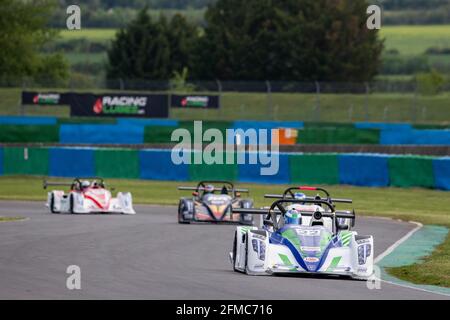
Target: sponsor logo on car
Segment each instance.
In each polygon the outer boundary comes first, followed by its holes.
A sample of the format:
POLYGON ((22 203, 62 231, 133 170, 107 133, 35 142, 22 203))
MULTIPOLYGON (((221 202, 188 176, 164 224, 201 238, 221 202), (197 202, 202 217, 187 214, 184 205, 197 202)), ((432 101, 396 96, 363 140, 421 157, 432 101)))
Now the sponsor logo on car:
POLYGON ((307 262, 314 263, 319 261, 319 258, 315 257, 306 257, 304 260, 307 262))
POLYGON ((321 248, 319 247, 303 246, 300 247, 301 251, 313 252, 320 251, 321 251, 321 248))

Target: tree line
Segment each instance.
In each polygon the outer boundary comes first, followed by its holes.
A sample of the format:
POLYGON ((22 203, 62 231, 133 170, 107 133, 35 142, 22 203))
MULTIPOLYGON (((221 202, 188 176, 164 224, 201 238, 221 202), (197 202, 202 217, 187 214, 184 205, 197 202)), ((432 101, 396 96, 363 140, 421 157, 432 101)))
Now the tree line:
POLYGON ((264 80, 309 81, 313 80, 330 81, 366 81, 372 79, 377 73, 380 67, 383 42, 379 39, 377 30, 368 30, 366 26, 367 15, 366 10, 367 6, 365 0, 344 0, 338 1, 316 0, 281 0, 277 1, 265 0, 217 0, 205 13, 205 27, 201 29, 190 23, 182 15, 177 14, 169 21, 163 16, 156 20, 151 18, 147 9, 141 10, 136 19, 118 32, 108 52, 107 78, 166 80, 187 67, 190 79, 211 80, 215 79, 230 80, 264 80))

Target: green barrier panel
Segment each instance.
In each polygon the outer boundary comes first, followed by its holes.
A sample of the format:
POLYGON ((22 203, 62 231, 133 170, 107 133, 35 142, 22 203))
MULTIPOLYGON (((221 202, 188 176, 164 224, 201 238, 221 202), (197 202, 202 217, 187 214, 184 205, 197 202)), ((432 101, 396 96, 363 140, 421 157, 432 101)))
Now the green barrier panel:
POLYGON ((391 186, 400 187, 420 187, 435 188, 432 158, 424 157, 409 157, 392 157, 388 159, 389 168, 390 184, 391 186))
POLYGON ((339 184, 339 171, 338 158, 336 154, 322 154, 318 155, 308 154, 304 154, 300 155, 289 155, 289 164, 292 183, 309 184, 339 184))
POLYGON ((34 148, 12 147, 3 148, 4 152, 4 174, 18 174, 41 175, 48 175, 49 163, 49 152, 47 148, 34 148))
POLYGON ((110 150, 104 149, 97 149, 94 154, 95 160, 95 172, 97 176, 108 178, 122 178, 135 179, 139 178, 140 174, 139 170, 140 170, 138 150, 126 150, 114 149, 110 150))
POLYGON ((322 129, 316 128, 311 128, 298 131, 297 143, 300 144, 379 144, 380 136, 380 131, 375 129, 366 129, 344 128, 338 128, 334 129, 326 128, 322 129))
POLYGON ((191 181, 210 180, 219 180, 238 181, 238 168, 236 158, 236 154, 234 160, 234 164, 225 164, 226 156, 223 152, 219 152, 217 157, 222 160, 224 164, 213 164, 209 165, 203 162, 202 164, 194 164, 194 155, 192 155, 191 162, 189 166, 189 177, 191 181))
POLYGON ((171 138, 172 132, 178 127, 162 126, 145 126, 144 131, 144 143, 171 143, 171 138))
POLYGON ((59 142, 59 125, 0 125, 0 142, 10 143, 19 142, 59 142))

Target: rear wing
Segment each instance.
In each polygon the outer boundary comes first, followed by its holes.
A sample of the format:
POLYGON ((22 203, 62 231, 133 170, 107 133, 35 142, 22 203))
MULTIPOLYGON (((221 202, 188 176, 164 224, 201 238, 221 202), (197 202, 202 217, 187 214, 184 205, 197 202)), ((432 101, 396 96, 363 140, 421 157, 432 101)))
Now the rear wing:
POLYGON ((44 179, 43 182, 43 189, 47 189, 48 186, 69 186, 69 187, 73 186, 74 182, 58 182, 48 181, 44 179))
MULTIPOLYGON (((177 187, 178 190, 191 191, 203 191, 206 189, 203 187, 190 187, 181 186, 177 187)), ((230 192, 234 190, 235 192, 248 193, 249 193, 249 189, 237 188, 233 189, 227 188, 227 191, 230 192)), ((223 188, 217 188, 217 190, 221 190, 223 188)))
POLYGON ((312 197, 308 196, 304 199, 309 201, 316 200, 326 200, 327 202, 338 203, 352 203, 352 199, 331 198, 329 192, 326 190, 322 188, 318 187, 304 186, 299 186, 301 187, 292 187, 285 190, 283 194, 268 194, 264 195, 265 198, 280 199, 293 199, 294 201, 295 197, 293 191, 297 190, 310 191, 319 191, 323 192, 326 196, 326 198, 321 198, 320 196, 314 197, 312 197))
POLYGON ((287 212, 282 203, 295 203, 302 204, 306 203, 317 204, 321 204, 325 205, 329 207, 330 211, 325 212, 319 211, 313 211, 301 210, 300 213, 305 216, 312 216, 316 217, 320 214, 320 217, 325 217, 332 218, 334 222, 334 225, 338 225, 337 218, 350 219, 352 227, 355 225, 356 216, 355 211, 346 211, 340 210, 336 211, 332 203, 324 200, 292 199, 283 199, 275 201, 269 208, 263 208, 259 209, 253 208, 240 208, 232 209, 234 213, 244 214, 261 215, 266 215, 265 221, 267 221, 267 218, 272 218, 272 223, 277 229, 276 215, 283 215, 287 212))

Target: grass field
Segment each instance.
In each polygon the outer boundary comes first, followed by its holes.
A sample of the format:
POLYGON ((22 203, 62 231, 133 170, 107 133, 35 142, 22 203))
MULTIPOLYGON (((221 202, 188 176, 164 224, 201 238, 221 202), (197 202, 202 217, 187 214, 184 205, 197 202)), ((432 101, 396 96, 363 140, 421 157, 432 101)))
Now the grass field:
MULTIPOLYGON (((357 216, 380 216, 389 217, 406 221, 414 220, 426 224, 432 224, 450 227, 450 198, 448 192, 423 189, 377 188, 369 188, 346 186, 324 186, 334 197, 353 198, 354 203, 352 207, 356 210, 357 216)), ((425 258, 423 262, 410 266, 391 269, 388 271, 403 279, 421 284, 430 284, 450 287, 450 237, 447 237, 445 243, 438 247, 431 256, 425 258)), ((194 183, 135 180, 114 180, 107 180, 110 186, 114 186, 117 191, 132 191, 134 203, 176 205, 179 197, 189 195, 189 193, 176 190, 178 185, 190 185, 194 183)), ((46 198, 46 191, 42 189, 42 178, 17 176, 0 177, 0 199, 15 200, 34 200, 44 202, 46 198)), ((256 207, 271 204, 270 200, 264 199, 263 194, 268 193, 280 192, 288 186, 280 185, 265 185, 243 184, 238 186, 250 188, 251 192, 250 197, 254 198, 256 207)), ((345 205, 338 207, 345 210, 345 205)))
POLYGON ((381 31, 381 37, 386 39, 385 45, 387 49, 397 49, 401 54, 414 55, 423 54, 430 47, 437 47, 441 48, 446 47, 450 47, 450 25, 435 25, 425 26, 419 25, 421 26, 382 26, 381 31))
MULTIPOLYGON (((380 37, 385 39, 385 46, 387 50, 394 49, 398 50, 400 55, 407 55, 407 56, 424 54, 427 49, 431 47, 450 48, 450 25, 441 25, 411 26, 383 26, 380 32, 380 37)), ((93 42, 108 42, 114 39, 117 29, 85 28, 84 29, 72 31, 65 29, 61 30, 59 37, 57 41, 65 41, 77 39, 86 39, 93 42)), ((106 61, 106 56, 102 55, 87 53, 82 53, 84 57, 80 58, 77 54, 67 54, 66 56, 71 64, 78 62, 82 59, 100 62, 106 61)), ((450 65, 450 55, 429 55, 429 60, 432 65, 450 65)))
MULTIPOLYGON (((386 49, 397 49, 402 54, 419 54, 424 53, 427 48, 432 47, 450 47, 450 25, 431 25, 427 26, 382 26, 380 33, 382 38, 386 38, 386 49)), ((85 28, 77 31, 65 30, 61 30, 60 35, 60 39, 64 40, 77 39, 83 38, 94 41, 104 41, 113 40, 117 29, 85 28)))

